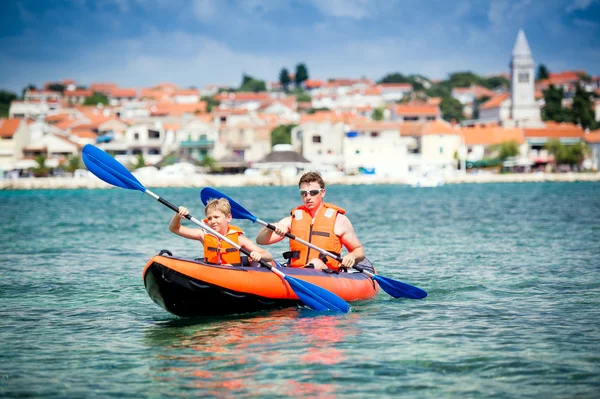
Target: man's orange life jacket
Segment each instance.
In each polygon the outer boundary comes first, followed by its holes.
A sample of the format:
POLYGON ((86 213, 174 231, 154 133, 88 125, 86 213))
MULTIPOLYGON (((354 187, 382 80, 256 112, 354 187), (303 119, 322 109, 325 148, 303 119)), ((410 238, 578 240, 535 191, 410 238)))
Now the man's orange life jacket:
MULTIPOLYGON (((314 222, 307 208, 303 205, 296 208, 291 211, 292 220, 290 233, 295 236, 313 244, 314 245, 337 255, 341 254, 342 244, 340 238, 335 235, 334 230, 335 222, 338 214, 345 214, 345 210, 329 203, 323 203, 321 209, 316 213, 314 222)), ((320 253, 294 240, 290 240, 290 267, 303 267, 307 265, 311 259, 321 256, 321 258, 329 268, 335 270, 339 269, 339 262, 328 257, 324 258, 320 253)))
MULTIPOLYGON (((241 265, 241 260, 240 251, 226 242, 215 236, 205 231, 204 240, 204 257, 206 262, 216 264, 222 264, 241 265)), ((228 231, 224 236, 237 244, 239 241, 239 235, 243 234, 242 230, 235 226, 230 225, 228 231)))

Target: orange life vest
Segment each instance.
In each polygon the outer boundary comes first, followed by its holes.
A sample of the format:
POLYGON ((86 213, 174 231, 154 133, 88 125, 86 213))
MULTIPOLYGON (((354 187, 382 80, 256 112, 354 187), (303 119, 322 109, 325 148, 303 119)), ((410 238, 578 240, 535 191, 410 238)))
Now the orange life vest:
MULTIPOLYGON (((313 244, 318 247, 338 255, 341 253, 342 245, 340 238, 334 234, 334 230, 335 222, 338 214, 345 214, 345 210, 329 203, 323 203, 321 209, 316 213, 314 222, 306 207, 303 205, 296 208, 291 211, 292 220, 290 233, 295 236, 313 244)), ((310 260, 322 254, 294 240, 290 240, 290 267, 304 267, 310 260)), ((329 268, 336 270, 339 269, 339 262, 328 257, 325 260, 321 257, 329 268)))
MULTIPOLYGON (((204 257, 206 262, 216 264, 222 264, 241 265, 241 260, 240 251, 228 243, 213 235, 205 231, 204 240, 204 257)), ((228 231, 224 236, 237 244, 238 244, 239 235, 243 234, 242 230, 235 226, 230 225, 228 231)))

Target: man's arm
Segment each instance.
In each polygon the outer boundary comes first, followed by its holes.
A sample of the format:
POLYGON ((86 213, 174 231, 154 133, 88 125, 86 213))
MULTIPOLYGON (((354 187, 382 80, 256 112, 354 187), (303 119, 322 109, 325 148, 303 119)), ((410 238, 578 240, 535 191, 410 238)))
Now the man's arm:
POLYGON ((352 225, 349 219, 344 214, 338 214, 335 225, 334 232, 340 239, 343 245, 348 251, 349 253, 343 257, 342 264, 345 267, 350 268, 365 259, 365 253, 363 247, 355 233, 352 225))
POLYGON ((256 238, 256 243, 262 245, 268 245, 276 243, 282 240, 285 236, 285 234, 289 232, 291 227, 291 216, 282 219, 277 223, 272 223, 276 227, 276 231, 274 232, 266 227, 263 227, 259 232, 256 238))

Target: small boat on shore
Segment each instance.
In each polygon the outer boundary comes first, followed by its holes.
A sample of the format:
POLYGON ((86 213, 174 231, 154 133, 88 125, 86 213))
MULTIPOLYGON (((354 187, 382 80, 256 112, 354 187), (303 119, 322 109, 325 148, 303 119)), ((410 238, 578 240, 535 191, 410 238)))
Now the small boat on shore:
MULTIPOLYGON (((290 286, 278 276, 265 267, 229 266, 209 264, 198 259, 175 258, 169 251, 164 250, 149 260, 142 273, 146 290, 151 299, 164 309, 173 314, 182 317, 227 315, 297 306, 303 305, 290 286)), ((365 274, 349 272, 335 273, 305 268, 282 268, 288 276, 314 284, 332 292, 349 302, 373 298, 378 292, 378 284, 365 274)), ((374 272, 372 264, 367 259, 359 265, 365 269, 374 272)))

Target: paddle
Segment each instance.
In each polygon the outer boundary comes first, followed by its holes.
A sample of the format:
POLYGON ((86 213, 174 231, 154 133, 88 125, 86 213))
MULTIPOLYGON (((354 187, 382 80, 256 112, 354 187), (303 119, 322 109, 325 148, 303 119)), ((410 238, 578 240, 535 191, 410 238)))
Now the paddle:
MULTIPOLYGON (((112 185, 126 189, 137 190, 148 195, 178 213, 178 207, 163 199, 144 187, 125 167, 104 151, 90 144, 84 146, 82 153, 83 160, 89 171, 102 180, 112 185)), ((261 259, 260 265, 270 270, 288 283, 294 292, 302 302, 314 310, 321 311, 327 310, 349 312, 349 304, 332 292, 305 281, 290 277, 261 259)), ((233 246, 246 255, 251 255, 249 251, 215 231, 201 221, 187 214, 186 218, 207 231, 233 246)))
MULTIPOLYGON (((367 275, 374 280, 378 282, 381 288, 390 295, 396 298, 404 297, 414 299, 421 299, 427 297, 427 292, 415 286, 399 281, 372 273, 355 264, 353 268, 367 275)), ((201 190, 201 200, 206 204, 211 198, 226 198, 230 202, 232 210, 232 216, 237 219, 246 219, 275 231, 275 227, 271 224, 263 221, 259 219, 233 200, 224 194, 210 187, 207 187, 201 190)), ((342 258, 335 254, 329 252, 301 239, 296 237, 290 233, 286 233, 286 237, 299 242, 319 252, 324 255, 341 262, 342 258)))

